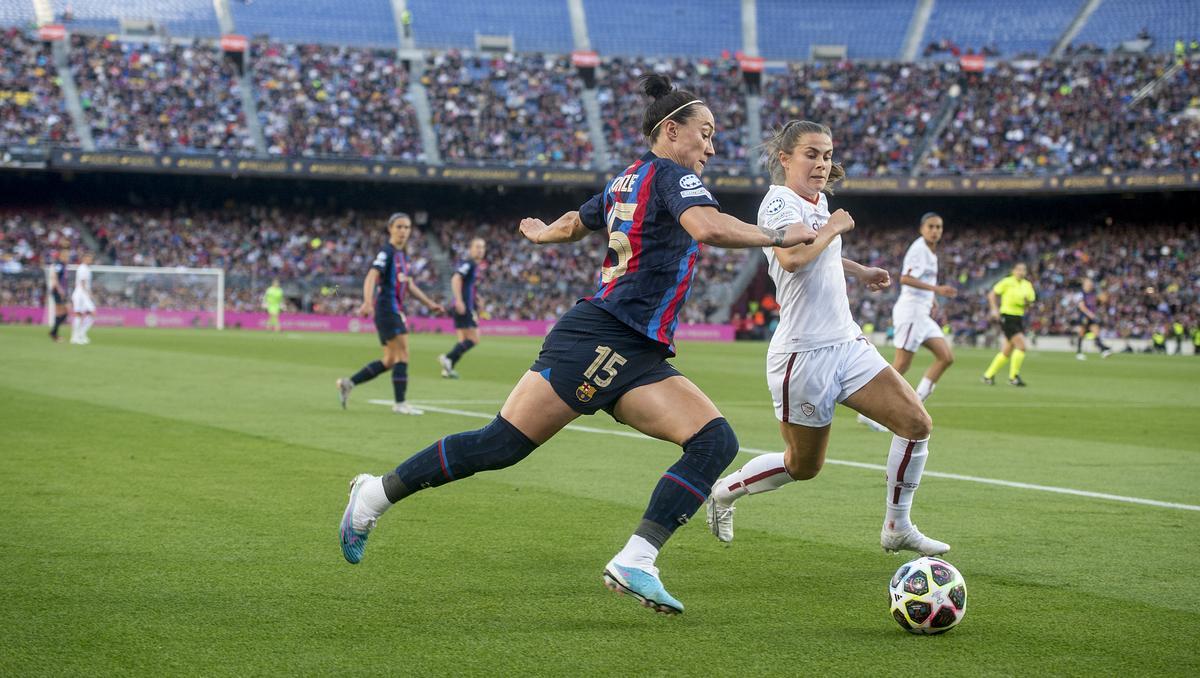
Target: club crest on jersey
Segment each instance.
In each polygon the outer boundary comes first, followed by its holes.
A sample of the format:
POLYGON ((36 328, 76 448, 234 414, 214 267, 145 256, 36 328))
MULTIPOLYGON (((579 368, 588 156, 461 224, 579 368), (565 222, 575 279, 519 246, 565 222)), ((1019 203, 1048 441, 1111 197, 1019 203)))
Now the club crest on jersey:
POLYGON ((783 209, 785 204, 783 199, 777 197, 769 203, 766 209, 766 215, 773 215, 779 213, 783 209))
POLYGON ((804 416, 811 417, 815 412, 815 406, 810 403, 806 402, 801 404, 801 411, 804 416))
POLYGON ((597 389, 593 386, 585 382, 576 389, 576 396, 579 401, 585 403, 589 402, 593 397, 597 389))
POLYGON ((701 186, 701 180, 694 174, 690 174, 681 178, 679 182, 680 187, 684 189, 694 189, 701 186))

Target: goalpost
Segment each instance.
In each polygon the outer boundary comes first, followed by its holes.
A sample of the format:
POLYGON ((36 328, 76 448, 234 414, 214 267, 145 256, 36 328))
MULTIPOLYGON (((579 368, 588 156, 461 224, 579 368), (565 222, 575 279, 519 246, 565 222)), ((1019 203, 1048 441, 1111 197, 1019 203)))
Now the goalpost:
MULTIPOLYGON (((225 295, 225 271, 218 268, 158 267, 91 265, 92 275, 92 297, 98 309, 128 309, 157 312, 188 311, 212 312, 216 329, 224 329, 225 295)), ((54 281, 53 267, 45 267, 46 291, 45 299, 47 324, 53 324, 54 308, 52 292, 54 281)), ((74 275, 68 277, 65 295, 68 303, 74 288, 74 275)), ((73 274, 79 267, 73 264, 66 267, 73 274)))

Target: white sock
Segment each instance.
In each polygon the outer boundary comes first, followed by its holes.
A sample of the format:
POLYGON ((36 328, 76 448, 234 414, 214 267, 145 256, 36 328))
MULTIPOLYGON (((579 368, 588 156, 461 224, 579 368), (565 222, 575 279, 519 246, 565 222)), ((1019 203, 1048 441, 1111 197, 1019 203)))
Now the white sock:
POLYGON ((73 341, 82 339, 81 324, 81 317, 78 315, 72 318, 72 326, 71 340, 73 341))
POLYGON ((642 569, 653 568, 659 551, 649 541, 638 535, 633 535, 622 550, 612 560, 623 566, 642 569))
POLYGON ((82 330, 83 338, 87 340, 90 329, 94 323, 95 319, 95 315, 87 315, 83 317, 82 330))
POLYGON ((381 477, 376 477, 363 483, 359 495, 360 500, 352 517, 352 528, 359 531, 367 531, 369 521, 378 519, 392 505, 385 494, 381 477))
POLYGON ((911 527, 910 510, 914 495, 919 485, 927 457, 929 439, 919 440, 910 440, 894 435, 887 461, 887 487, 885 529, 901 531, 911 527))
POLYGON ((932 393, 936 387, 936 383, 931 381, 927 377, 923 377, 916 390, 916 394, 923 403, 932 393))
POLYGON ((793 478, 787 473, 784 461, 784 453, 773 453, 757 456, 750 460, 740 469, 720 480, 713 488, 713 495, 718 502, 725 504, 731 504, 737 499, 748 494, 757 494, 774 490, 788 483, 793 482, 793 478))

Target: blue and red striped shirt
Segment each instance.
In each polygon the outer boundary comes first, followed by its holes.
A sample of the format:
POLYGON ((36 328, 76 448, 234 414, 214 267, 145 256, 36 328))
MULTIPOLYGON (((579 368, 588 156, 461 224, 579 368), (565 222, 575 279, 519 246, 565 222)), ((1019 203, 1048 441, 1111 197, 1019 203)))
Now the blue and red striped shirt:
POLYGON ((689 235, 679 222, 684 211, 695 206, 720 206, 694 172, 674 162, 649 152, 608 183, 603 192, 596 195, 580 208, 580 220, 591 230, 607 229, 610 237, 597 291, 586 300, 609 313, 649 339, 665 344, 674 352, 673 337, 681 310, 688 296, 702 246, 689 235))
POLYGON ((403 312, 403 305, 408 283, 409 263, 405 252, 396 248, 389 242, 377 255, 371 267, 380 272, 380 277, 376 287, 375 307, 377 313, 382 310, 399 314, 403 312))

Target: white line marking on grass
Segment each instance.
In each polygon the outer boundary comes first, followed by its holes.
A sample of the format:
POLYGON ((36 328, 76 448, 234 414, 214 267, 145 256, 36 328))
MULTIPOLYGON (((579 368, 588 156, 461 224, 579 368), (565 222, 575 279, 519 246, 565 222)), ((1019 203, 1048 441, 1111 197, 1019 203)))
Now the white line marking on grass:
MULTIPOLYGON (((931 471, 925 471, 923 476, 964 481, 1018 489, 1031 490, 1179 510, 1200 511, 1200 505, 1194 505, 1104 493, 966 475, 931 471)), ((616 430, 573 424, 568 424, 565 428, 573 431, 602 434, 645 440, 656 440, 638 432, 616 430)), ((474 418, 491 420, 496 415, 413 403, 417 407, 433 412, 474 418)), ((825 463, 877 471, 886 472, 886 466, 877 464, 827 458, 825 463)), ((741 452, 757 455, 773 453, 778 451, 745 447, 741 447, 741 452)), ((392 406, 393 402, 385 400, 369 400, 371 404, 392 406)))

